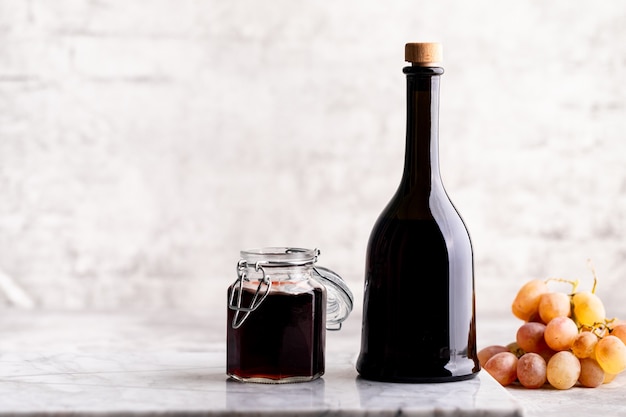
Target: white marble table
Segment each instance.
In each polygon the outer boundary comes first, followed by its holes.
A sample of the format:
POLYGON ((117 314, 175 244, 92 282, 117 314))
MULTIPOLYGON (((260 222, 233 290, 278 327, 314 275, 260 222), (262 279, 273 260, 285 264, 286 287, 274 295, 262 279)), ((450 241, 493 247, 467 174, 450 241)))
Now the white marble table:
POLYGON ((171 313, 56 313, 8 311, 0 311, 0 416, 17 415, 22 417, 47 415, 76 416, 103 416, 107 415, 228 416, 322 415, 327 416, 405 415, 412 416, 535 416, 619 415, 626 405, 624 383, 620 379, 612 385, 593 390, 578 388, 569 391, 504 389, 483 371, 473 380, 444 384, 396 384, 371 382, 359 378, 354 368, 354 361, 358 348, 358 320, 347 324, 341 332, 328 334, 326 375, 322 379, 308 383, 277 385, 245 384, 228 380, 225 374, 224 322, 215 318, 171 313))
POLYGON ((419 416, 454 415, 472 416, 476 415, 511 416, 519 415, 519 407, 505 391, 484 374, 474 380, 444 386, 440 384, 423 385, 389 384, 374 383, 357 378, 348 356, 336 357, 329 361, 329 372, 321 379, 308 383, 273 385, 245 384, 225 379, 224 370, 224 352, 187 352, 165 351, 144 354, 139 352, 87 354, 82 353, 26 354, 9 354, 0 358, 3 370, 0 380, 0 416, 20 412, 22 416, 49 413, 72 415, 130 414, 137 415, 208 415, 225 416, 322 415, 363 416, 373 412, 379 415, 396 415, 401 409, 403 414, 419 416))

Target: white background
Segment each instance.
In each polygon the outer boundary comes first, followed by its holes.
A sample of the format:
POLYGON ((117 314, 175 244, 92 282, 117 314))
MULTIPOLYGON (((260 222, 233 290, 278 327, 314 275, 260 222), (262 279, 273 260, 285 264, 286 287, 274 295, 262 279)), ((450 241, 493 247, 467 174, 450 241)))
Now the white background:
POLYGON ((398 184, 403 163, 405 118, 404 42, 441 41, 446 73, 442 77, 440 139, 442 177, 450 195, 465 220, 474 243, 478 320, 510 314, 510 303, 518 287, 531 278, 581 278, 583 289, 592 287, 587 258, 592 259, 600 279, 598 290, 610 315, 626 316, 622 281, 626 273, 626 3, 622 1, 350 1, 162 0, 156 1, 0 0, 0 308, 66 309, 176 309, 207 312, 220 319, 225 313, 225 289, 234 278, 239 249, 280 244, 322 249, 320 263, 340 273, 357 294, 356 317, 361 308, 365 248, 372 225, 398 184))

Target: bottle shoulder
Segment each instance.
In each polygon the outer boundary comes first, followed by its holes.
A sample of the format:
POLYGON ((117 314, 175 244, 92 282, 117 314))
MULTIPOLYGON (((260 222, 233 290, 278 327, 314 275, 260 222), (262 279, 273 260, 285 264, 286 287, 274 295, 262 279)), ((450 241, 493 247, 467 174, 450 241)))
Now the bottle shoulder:
POLYGON ((445 238, 469 237, 467 229, 459 213, 442 186, 437 191, 433 190, 427 195, 406 193, 399 189, 394 195, 379 215, 372 231, 372 239, 375 235, 386 234, 405 234, 430 224, 439 229, 445 238))
POLYGON ((424 188, 409 188, 400 183, 400 185, 381 213, 381 217, 387 217, 405 219, 415 219, 426 220, 435 218, 438 214, 453 217, 459 216, 457 211, 450 198, 441 184, 435 186, 424 188))

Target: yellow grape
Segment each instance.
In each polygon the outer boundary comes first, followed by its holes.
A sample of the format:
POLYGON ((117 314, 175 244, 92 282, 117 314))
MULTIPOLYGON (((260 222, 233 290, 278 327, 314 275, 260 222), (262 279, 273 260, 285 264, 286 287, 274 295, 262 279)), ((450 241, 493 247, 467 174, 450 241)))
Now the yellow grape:
POLYGON ((605 372, 604 375, 604 377, 603 384, 607 384, 611 382, 615 379, 616 375, 614 374, 610 374, 605 372))
POLYGON ((578 381, 582 386, 590 388, 594 388, 598 386, 602 385, 605 379, 605 373, 596 360, 589 358, 585 358, 580 360, 581 369, 578 381))
POLYGON ((523 349, 516 343, 518 342, 512 342, 507 345, 508 350, 515 355, 518 359, 525 353, 523 349))
POLYGON ((547 365, 547 381, 555 388, 563 390, 573 387, 576 383, 580 375, 581 369, 581 365, 579 359, 574 356, 575 355, 568 351, 559 351, 549 361, 547 365))
POLYGON ((545 282, 537 279, 528 282, 521 287, 516 296, 512 304, 512 311, 515 316, 525 321, 529 321, 532 316, 537 313, 539 301, 542 294, 549 292, 549 290, 545 282))
POLYGON ((550 321, 546 326, 544 333, 544 337, 547 344, 550 348, 556 351, 564 351, 570 349, 578 334, 578 328, 573 320, 567 317, 557 317, 550 321))
POLYGON ((541 295, 538 306, 538 312, 541 319, 544 323, 548 323, 554 318, 563 316, 568 318, 570 315, 571 305, 569 296, 567 294, 560 292, 549 292, 541 295))
POLYGON ((599 338, 591 332, 587 331, 583 331, 578 334, 575 339, 571 347, 572 352, 580 359, 589 358, 593 356, 595 347, 599 338))
POLYGON ((597 323, 604 323, 606 316, 604 305, 598 296, 588 291, 576 292, 572 298, 573 312, 576 320, 579 324, 590 327, 597 323))
POLYGON ((610 374, 618 374, 626 369, 626 346, 617 336, 608 335, 599 340, 595 348, 595 358, 604 371, 610 374))

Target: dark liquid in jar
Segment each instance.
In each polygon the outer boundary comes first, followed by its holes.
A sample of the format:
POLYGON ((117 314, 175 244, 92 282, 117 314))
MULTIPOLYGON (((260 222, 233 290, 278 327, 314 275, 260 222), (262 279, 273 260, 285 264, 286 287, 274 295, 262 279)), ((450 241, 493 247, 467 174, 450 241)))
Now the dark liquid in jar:
MULTIPOLYGON (((273 289, 257 309, 250 314, 238 329, 232 329, 232 321, 235 314, 234 310, 228 309, 227 334, 227 374, 241 380, 262 379, 277 381, 284 380, 303 381, 317 378, 324 373, 325 325, 325 297, 322 289, 316 287, 307 293, 295 294, 280 292, 280 286, 288 283, 278 282, 273 284, 273 289)), ((252 289, 244 289, 241 306, 249 306, 254 293, 252 289)))

